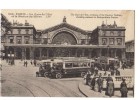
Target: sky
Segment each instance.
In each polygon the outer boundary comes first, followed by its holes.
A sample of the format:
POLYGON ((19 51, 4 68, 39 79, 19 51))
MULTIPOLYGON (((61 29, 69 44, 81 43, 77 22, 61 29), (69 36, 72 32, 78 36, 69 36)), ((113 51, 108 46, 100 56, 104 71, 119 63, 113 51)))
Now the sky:
POLYGON ((101 25, 104 20, 105 25, 106 24, 110 24, 109 25, 114 23, 115 20, 117 24, 117 26, 123 26, 126 28, 125 35, 125 41, 133 40, 134 38, 134 18, 134 11, 130 10, 30 10, 20 10, 22 9, 11 10, 5 9, 7 10, 2 10, 2 14, 4 14, 9 21, 13 23, 14 20, 14 22, 16 21, 20 23, 25 23, 25 20, 31 24, 34 25, 37 30, 43 30, 48 28, 59 24, 62 23, 64 16, 66 16, 66 22, 70 24, 80 28, 84 30, 88 30, 91 31, 95 29, 96 27, 101 25))

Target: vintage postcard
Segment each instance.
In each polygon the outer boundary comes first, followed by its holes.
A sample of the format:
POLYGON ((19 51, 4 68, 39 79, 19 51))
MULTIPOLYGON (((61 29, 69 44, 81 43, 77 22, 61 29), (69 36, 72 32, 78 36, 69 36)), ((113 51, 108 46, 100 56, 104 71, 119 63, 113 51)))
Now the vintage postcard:
POLYGON ((18 9, 14 10, 2 9, 1 12, 1 53, 0 57, 1 61, 0 66, 0 76, 1 88, 0 93, 2 97, 102 97, 106 98, 110 97, 117 98, 134 98, 134 93, 135 84, 134 77, 135 79, 134 72, 135 67, 134 64, 134 47, 135 41, 134 37, 135 11, 131 10, 46 10, 18 9))

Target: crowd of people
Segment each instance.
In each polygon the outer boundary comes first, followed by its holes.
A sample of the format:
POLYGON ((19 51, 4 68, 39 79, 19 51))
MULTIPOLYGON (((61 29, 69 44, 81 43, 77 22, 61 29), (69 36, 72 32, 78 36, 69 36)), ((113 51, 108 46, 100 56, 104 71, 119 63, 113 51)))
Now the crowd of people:
MULTIPOLYGON (((34 60, 32 61, 31 59, 30 64, 36 66, 37 62, 38 61, 34 60)), ((28 67, 28 61, 26 60, 24 60, 24 66, 27 67, 28 67)))
MULTIPOLYGON (((85 77, 86 83, 86 85, 90 85, 93 91, 98 92, 100 92, 100 94, 103 90, 103 84, 106 84, 105 93, 105 95, 108 95, 110 97, 114 96, 114 90, 115 92, 114 86, 114 82, 112 77, 111 74, 107 74, 109 75, 105 78, 103 78, 101 73, 100 72, 98 76, 96 73, 94 74, 89 71, 88 71, 85 77)), ((120 85, 120 89, 121 97, 127 97, 128 89, 127 90, 127 85, 124 78, 123 80, 122 78, 122 83, 120 85)))

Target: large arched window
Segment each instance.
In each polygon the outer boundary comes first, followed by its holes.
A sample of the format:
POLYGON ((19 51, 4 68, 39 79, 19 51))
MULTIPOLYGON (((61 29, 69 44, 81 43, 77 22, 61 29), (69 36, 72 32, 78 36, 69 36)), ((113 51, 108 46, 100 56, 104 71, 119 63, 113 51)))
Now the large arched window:
POLYGON ((73 44, 71 45, 77 44, 76 38, 70 33, 68 32, 63 31, 65 32, 61 32, 55 35, 52 41, 52 44, 73 44))

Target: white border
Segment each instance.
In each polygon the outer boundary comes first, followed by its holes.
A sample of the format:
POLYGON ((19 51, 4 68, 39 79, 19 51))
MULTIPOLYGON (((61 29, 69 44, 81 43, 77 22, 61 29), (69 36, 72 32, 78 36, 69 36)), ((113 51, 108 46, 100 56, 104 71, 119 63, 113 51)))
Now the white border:
MULTIPOLYGON (((136 62, 135 65, 135 98, 128 98, 131 99, 139 99, 140 95, 139 91, 140 87, 140 83, 139 78, 140 74, 139 70, 140 72, 139 62, 139 57, 140 45, 139 47, 140 39, 140 31, 139 27, 140 25, 138 25, 140 22, 140 11, 138 10, 139 8, 139 0, 135 1, 137 0, 2 0, 0 2, 0 9, 81 9, 98 10, 135 10, 135 29, 135 54, 136 52, 135 57, 136 62)), ((14 97, 10 98, 0 97, 1 100, 9 100, 7 99, 14 100, 20 100, 18 99, 27 100, 32 99, 32 100, 36 99, 37 100, 42 100, 57 99, 61 100, 62 99, 67 99, 65 98, 12 98, 14 97)), ((103 100, 106 98, 89 98, 87 99, 92 99, 96 100, 97 99, 103 100)), ((66 98, 69 99, 82 99, 80 98, 66 98)), ((84 99, 86 98, 81 98, 84 99)), ((114 98, 117 99, 119 98, 114 98)))

